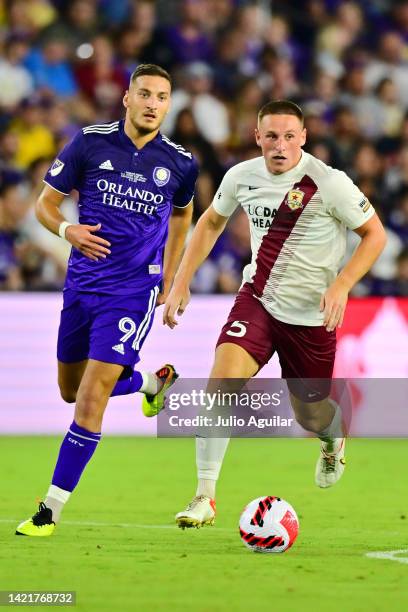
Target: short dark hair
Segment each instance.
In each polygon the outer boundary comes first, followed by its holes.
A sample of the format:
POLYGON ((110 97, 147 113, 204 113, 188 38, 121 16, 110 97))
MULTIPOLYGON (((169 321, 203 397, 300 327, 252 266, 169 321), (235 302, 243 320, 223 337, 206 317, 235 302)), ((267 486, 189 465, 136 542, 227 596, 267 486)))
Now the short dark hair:
POLYGON ((265 115, 293 115, 298 118, 302 125, 304 124, 304 116, 302 111, 300 107, 295 103, 289 100, 274 100, 267 103, 259 110, 258 117, 259 122, 265 115))
POLYGON ((141 64, 135 69, 130 78, 130 85, 140 76, 146 75, 153 76, 159 76, 164 78, 168 80, 171 86, 172 84, 172 80, 170 74, 163 68, 155 64, 149 64, 141 64))

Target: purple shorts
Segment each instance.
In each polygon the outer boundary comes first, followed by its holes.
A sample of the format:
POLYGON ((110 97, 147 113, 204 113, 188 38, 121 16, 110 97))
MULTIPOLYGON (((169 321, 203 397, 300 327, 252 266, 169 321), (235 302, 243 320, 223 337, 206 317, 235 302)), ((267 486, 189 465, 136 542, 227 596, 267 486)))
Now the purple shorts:
POLYGON ((158 286, 148 292, 133 296, 120 296, 101 294, 92 294, 69 289, 65 289, 63 293, 64 298, 58 335, 57 352, 58 360, 65 363, 71 363, 81 361, 89 358, 105 362, 133 367, 139 360, 139 352, 153 322, 156 302, 159 291, 158 286))

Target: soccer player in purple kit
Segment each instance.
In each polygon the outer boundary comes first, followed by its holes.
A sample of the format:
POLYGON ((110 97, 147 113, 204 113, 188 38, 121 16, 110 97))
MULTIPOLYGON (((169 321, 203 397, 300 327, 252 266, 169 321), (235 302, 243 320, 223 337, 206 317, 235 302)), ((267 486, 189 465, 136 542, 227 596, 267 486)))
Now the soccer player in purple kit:
POLYGON ((171 77, 160 66, 142 63, 133 73, 123 101, 126 111, 125 120, 83 128, 60 153, 45 177, 46 184, 37 204, 37 217, 46 228, 69 241, 73 246, 68 266, 58 339, 58 382, 63 400, 76 403, 74 418, 62 443, 50 488, 36 515, 17 526, 16 535, 50 536, 54 531, 64 505, 69 498, 100 441, 103 416, 109 397, 137 392, 144 392, 143 411, 146 416, 153 416, 162 408, 165 392, 178 376, 168 363, 155 373, 134 371, 140 350, 152 324, 155 306, 163 303, 170 289, 191 221, 193 193, 198 171, 196 162, 190 153, 160 133, 159 128, 169 108, 171 92, 171 77), (59 210, 62 201, 74 188, 79 192, 79 224, 68 224, 59 210))

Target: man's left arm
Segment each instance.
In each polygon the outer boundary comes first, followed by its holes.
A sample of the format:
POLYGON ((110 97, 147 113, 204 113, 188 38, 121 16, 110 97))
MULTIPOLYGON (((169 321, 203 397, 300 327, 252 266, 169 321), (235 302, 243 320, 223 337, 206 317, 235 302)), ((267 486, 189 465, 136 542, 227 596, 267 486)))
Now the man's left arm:
POLYGON ((362 225, 354 230, 361 238, 360 243, 350 259, 341 271, 335 280, 328 288, 321 299, 320 306, 320 310, 324 312, 324 320, 323 324, 328 331, 332 331, 337 327, 341 327, 343 320, 349 292, 353 287, 370 269, 385 247, 386 241, 386 234, 383 226, 378 216, 375 213, 371 218, 362 225))
POLYGON ((156 305, 164 304, 171 288, 178 265, 180 261, 185 242, 186 236, 191 223, 193 210, 193 200, 191 200, 188 205, 182 208, 173 207, 172 213, 169 222, 169 227, 168 238, 165 247, 163 269, 163 291, 159 294, 156 305))

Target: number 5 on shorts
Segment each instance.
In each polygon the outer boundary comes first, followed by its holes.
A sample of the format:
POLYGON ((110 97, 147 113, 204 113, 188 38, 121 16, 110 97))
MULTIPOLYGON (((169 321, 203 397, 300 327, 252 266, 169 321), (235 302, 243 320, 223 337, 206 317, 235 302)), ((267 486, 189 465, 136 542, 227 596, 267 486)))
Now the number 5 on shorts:
POLYGON ((231 336, 238 337, 242 337, 246 334, 247 330, 245 323, 246 324, 250 323, 247 321, 233 321, 230 326, 230 330, 227 331, 226 334, 231 336))

